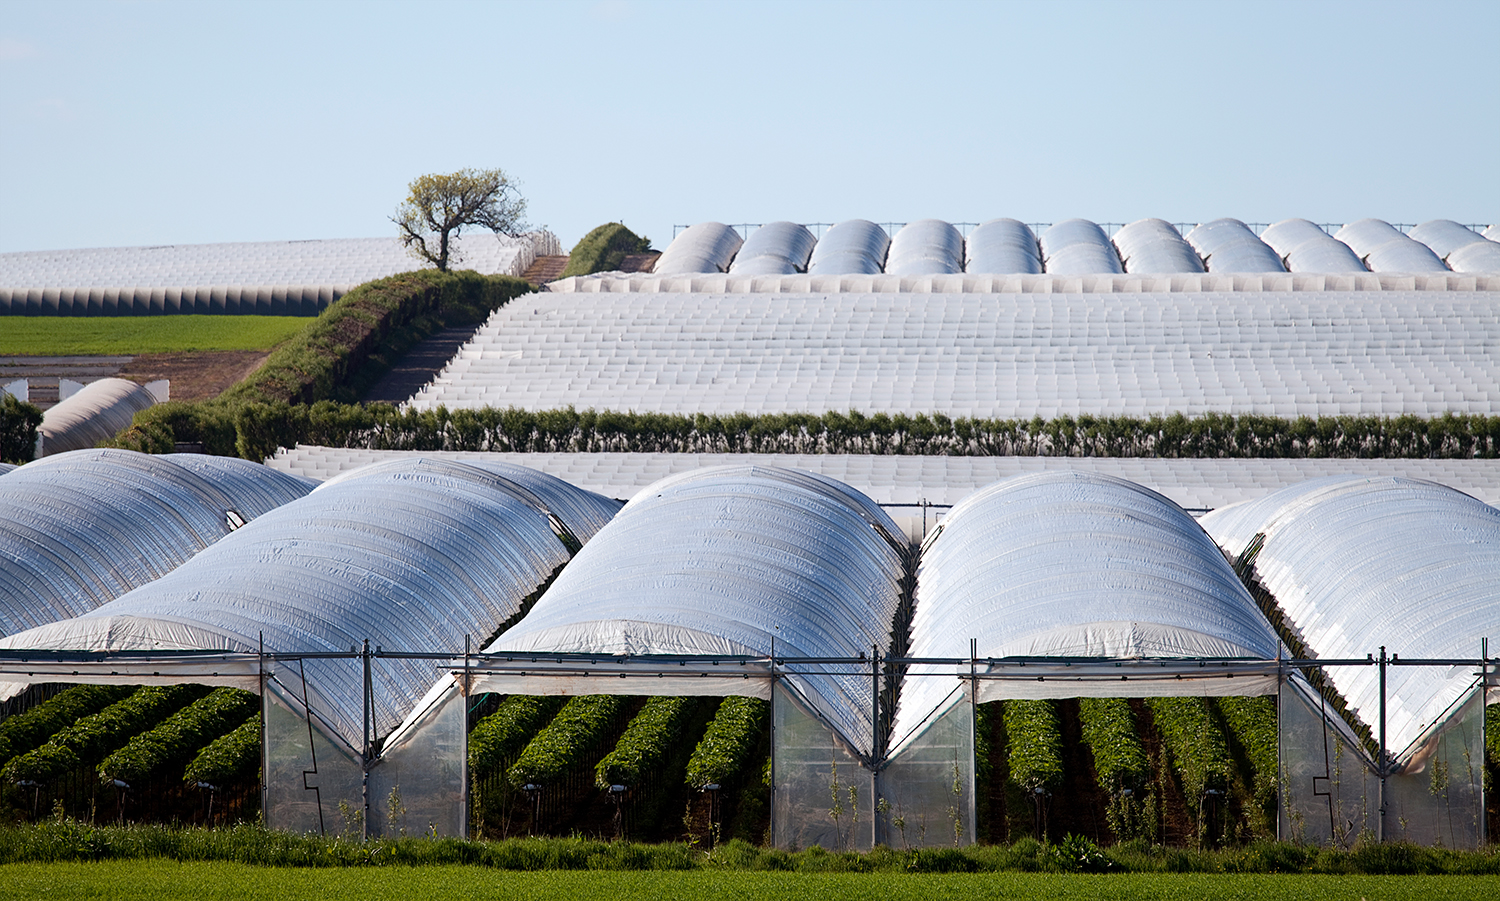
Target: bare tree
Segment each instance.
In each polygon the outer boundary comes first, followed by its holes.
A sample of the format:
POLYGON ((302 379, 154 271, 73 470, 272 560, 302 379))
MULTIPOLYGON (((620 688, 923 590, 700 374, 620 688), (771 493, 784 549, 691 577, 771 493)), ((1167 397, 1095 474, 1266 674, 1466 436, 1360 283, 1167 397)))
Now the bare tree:
POLYGON ((529 227, 523 220, 527 202, 516 191, 515 184, 499 169, 463 169, 448 175, 430 174, 421 176, 409 183, 409 194, 391 219, 400 229, 400 240, 413 256, 431 263, 441 271, 447 271, 452 253, 450 237, 457 237, 465 226, 478 226, 490 229, 497 235, 516 236, 529 227))

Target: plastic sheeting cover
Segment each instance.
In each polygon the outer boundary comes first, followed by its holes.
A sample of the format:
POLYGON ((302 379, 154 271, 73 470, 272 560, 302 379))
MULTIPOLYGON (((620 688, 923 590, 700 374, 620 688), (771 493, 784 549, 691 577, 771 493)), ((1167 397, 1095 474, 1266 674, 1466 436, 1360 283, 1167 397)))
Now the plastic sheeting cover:
POLYGON ((878 225, 867 220, 858 219, 841 222, 831 227, 817 244, 811 256, 808 271, 812 275, 874 274, 882 273, 890 241, 889 235, 878 225))
POLYGON ((1160 219, 1143 219, 1129 224, 1120 229, 1113 239, 1126 273, 1147 273, 1151 274, 1188 272, 1193 273, 1206 271, 1197 253, 1172 224, 1160 219))
POLYGON ((734 274, 751 275, 793 274, 807 271, 809 258, 817 241, 807 227, 788 221, 779 221, 763 225, 750 234, 736 255, 729 271, 734 274))
POLYGON ((1425 245, 1438 257, 1446 261, 1449 255, 1460 248, 1475 243, 1485 243, 1485 238, 1477 232, 1455 221, 1438 219, 1428 221, 1416 226, 1408 233, 1408 237, 1425 245))
POLYGON ((1081 219, 1070 219, 1053 225, 1040 235, 1039 242, 1044 270, 1048 274, 1082 275, 1087 274, 1124 274, 1114 246, 1100 227, 1092 221, 1081 219))
POLYGON ((732 261, 744 241, 733 228, 718 222, 705 222, 691 226, 679 234, 657 261, 653 271, 657 274, 707 273, 728 271, 732 261))
POLYGON ((976 227, 970 234, 966 243, 966 272, 990 274, 1041 274, 1043 270, 1036 237, 1028 226, 1016 219, 1002 218, 989 220, 976 227))
MULTIPOLYGON (((1259 579, 1272 594, 1313 657, 1362 658, 1384 646, 1405 659, 1479 657, 1481 637, 1500 634, 1500 605, 1495 604, 1495 586, 1500 577, 1500 511, 1460 492, 1434 483, 1402 478, 1329 477, 1285 488, 1258 499, 1205 515, 1201 524, 1228 554, 1239 556, 1259 532, 1267 537, 1254 562, 1259 579)), ((1473 668, 1392 667, 1388 669, 1387 746, 1399 753, 1416 741, 1473 682, 1473 668)), ((1331 667, 1326 673, 1363 723, 1374 727, 1380 700, 1376 667, 1331 667)))
POLYGON ((7 473, 0 485, 0 615, 0 633, 10 634, 85 613, 168 573, 232 531, 238 524, 308 494, 312 481, 242 460, 217 466, 191 455, 154 456, 123 450, 85 450, 44 458, 7 473))
POLYGON ((1261 234, 1261 240, 1274 249, 1290 272, 1338 273, 1368 271, 1359 257, 1349 246, 1327 234, 1321 227, 1305 219, 1288 219, 1273 224, 1261 234))
POLYGON ((947 222, 935 219, 924 219, 908 223, 891 239, 885 272, 897 275, 921 275, 957 273, 964 271, 964 240, 959 230, 947 222))
POLYGON ((1345 225, 1333 236, 1351 247, 1372 272, 1447 272, 1447 267, 1427 246, 1412 239, 1384 221, 1375 219, 1365 219, 1345 225))
POLYGON ((1186 235, 1186 240, 1204 261, 1208 271, 1218 273, 1285 272, 1285 268, 1280 257, 1246 225, 1238 219, 1222 218, 1198 225, 1186 235))
POLYGON ((133 382, 118 378, 104 378, 91 383, 45 412, 39 431, 42 436, 42 453, 47 455, 94 447, 130 425, 135 414, 152 406, 157 402, 155 396, 145 388, 133 382))
MULTIPOLYGON (((1130 481, 1096 473, 1057 471, 1021 476, 987 486, 956 505, 923 549, 918 575, 909 657, 968 657, 972 638, 981 657, 1044 656, 1109 658, 1276 657, 1280 646, 1276 635, 1213 542, 1187 513, 1163 496, 1130 481)), ((952 666, 913 666, 904 681, 893 733, 893 748, 909 737, 957 688, 952 666)), ((993 683, 981 683, 979 701, 989 700, 993 683)))
MULTIPOLYGON (((524 619, 496 640, 487 651, 641 654, 769 655, 773 650, 779 656, 850 657, 889 647, 894 616, 901 597, 904 543, 894 522, 871 500, 833 479, 802 471, 758 466, 713 467, 663 479, 636 496, 577 556, 524 619)), ((854 747, 871 752, 873 727, 869 675, 791 675, 809 701, 854 747)))

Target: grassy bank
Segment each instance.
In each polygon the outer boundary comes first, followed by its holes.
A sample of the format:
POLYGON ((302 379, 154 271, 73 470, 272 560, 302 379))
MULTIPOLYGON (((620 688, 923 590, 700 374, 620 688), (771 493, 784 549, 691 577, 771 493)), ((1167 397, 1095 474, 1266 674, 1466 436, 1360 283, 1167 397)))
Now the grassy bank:
POLYGON ((7 316, 0 332, 0 354, 49 356, 78 355, 131 355, 155 353, 268 350, 309 326, 309 317, 182 315, 176 316, 77 317, 63 316, 7 316))

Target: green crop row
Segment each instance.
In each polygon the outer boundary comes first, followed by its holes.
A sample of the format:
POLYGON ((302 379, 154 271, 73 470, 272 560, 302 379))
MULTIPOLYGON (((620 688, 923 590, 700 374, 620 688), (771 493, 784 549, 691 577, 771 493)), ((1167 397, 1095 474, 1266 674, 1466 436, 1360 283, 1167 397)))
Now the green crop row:
POLYGON ((1064 774, 1060 725, 1055 703, 1048 700, 1015 700, 1004 703, 1004 721, 1008 743, 1008 763, 1011 780, 1027 791, 1049 790, 1060 785, 1064 774))
POLYGON ((1243 749, 1254 771, 1254 792, 1256 803, 1266 808, 1274 802, 1277 789, 1279 764, 1277 713, 1274 699, 1268 696, 1252 697, 1223 697, 1216 699, 1218 708, 1234 737, 1243 749))
POLYGON ((1232 765, 1224 734, 1211 715, 1206 699, 1195 697, 1146 698, 1164 743, 1170 752, 1172 763, 1182 782, 1183 792, 1190 806, 1196 805, 1208 790, 1225 791, 1232 765))
POLYGON ((580 276, 597 272, 618 270, 627 254, 650 252, 651 248, 650 239, 636 235, 622 223, 612 222, 597 227, 584 236, 570 252, 568 263, 560 277, 580 276))
POLYGON ((1106 807, 1106 819, 1118 840, 1145 838, 1152 832, 1155 818, 1155 796, 1144 791, 1150 777, 1150 761, 1139 735, 1136 719, 1128 701, 1118 698, 1080 698, 1079 709, 1082 740, 1090 747, 1099 785, 1109 796, 1106 807))
POLYGON ((64 690, 36 707, 0 721, 0 763, 8 762, 15 757, 38 748, 54 735, 83 717, 91 715, 128 696, 134 689, 129 686, 77 685, 64 690))
POLYGON ((507 779, 516 789, 528 784, 548 784, 559 779, 582 762, 582 758, 614 728, 628 706, 628 698, 612 695, 589 695, 574 698, 567 702, 550 723, 534 736, 507 773, 507 779))
POLYGON ((469 768, 471 773, 483 774, 502 764, 523 750, 527 744, 558 712, 568 699, 562 696, 538 696, 512 695, 504 699, 495 711, 481 720, 469 734, 469 768))
POLYGON ((701 739, 696 746, 686 768, 686 783, 696 789, 711 784, 727 786, 736 784, 756 751, 768 716, 768 706, 765 701, 755 698, 731 696, 723 700, 701 739))
POLYGON ((1485 739, 1488 762, 1493 765, 1500 766, 1500 706, 1490 705, 1485 708, 1485 739))
POLYGON ((33 458, 38 429, 42 421, 43 414, 39 407, 21 401, 7 393, 0 393, 0 463, 24 464, 33 458))
POLYGON ((76 722, 55 734, 47 743, 8 762, 0 773, 0 779, 11 782, 45 782, 83 766, 92 766, 127 743, 133 736, 153 727, 186 705, 207 693, 205 686, 183 684, 170 686, 151 686, 140 688, 128 697, 76 722))
POLYGON ((613 749, 598 762, 595 769, 597 787, 606 789, 615 784, 630 786, 640 785, 652 770, 659 768, 675 749, 675 744, 681 740, 684 727, 695 709, 697 699, 663 696, 656 696, 649 699, 628 725, 613 749))
POLYGON ((123 747, 109 755, 98 765, 97 770, 102 781, 118 780, 133 786, 159 774, 179 781, 184 767, 210 742, 232 731, 258 712, 259 700, 255 694, 237 688, 221 687, 178 711, 153 728, 134 737, 123 747))
POLYGON ((253 716, 232 731, 216 739, 200 750, 184 770, 183 781, 189 784, 201 783, 221 787, 250 776, 258 770, 260 763, 261 737, 259 717, 253 716))

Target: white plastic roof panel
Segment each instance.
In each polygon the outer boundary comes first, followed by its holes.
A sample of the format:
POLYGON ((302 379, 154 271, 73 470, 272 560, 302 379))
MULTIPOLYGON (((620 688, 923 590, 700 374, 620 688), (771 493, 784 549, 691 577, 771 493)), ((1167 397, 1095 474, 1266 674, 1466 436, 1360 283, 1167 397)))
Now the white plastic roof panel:
POLYGON ((1384 221, 1375 219, 1365 219, 1344 225, 1333 237, 1350 246, 1372 272, 1441 272, 1448 268, 1427 246, 1412 239, 1384 221))
POLYGON ((1349 246, 1329 235, 1319 226, 1305 219, 1287 219, 1271 225, 1259 237, 1281 257, 1289 272, 1311 272, 1332 273, 1368 271, 1359 256, 1349 246))
MULTIPOLYGON (((522 604, 570 555, 544 513, 491 473, 451 461, 414 459, 321 486, 306 497, 259 518, 169 574, 83 616, 9 637, 6 647, 109 651, 188 648, 256 652, 263 634, 266 651, 280 653, 348 651, 368 638, 372 646, 416 652, 461 653, 467 636, 482 640, 519 612, 522 604)), ((362 729, 361 668, 357 661, 323 659, 304 662, 313 704, 357 748, 362 729)), ((445 669, 447 660, 376 658, 374 712, 378 735, 396 726, 445 669)))
POLYGON ((1424 244, 1430 248, 1437 257, 1446 261, 1449 255, 1460 248, 1475 243, 1485 243, 1485 238, 1479 233, 1455 221, 1439 219, 1427 221, 1416 226, 1408 233, 1408 237, 1424 244))
POLYGON ((0 476, 16 468, 15 464, 4 463, 0 463, 0 476))
POLYGON ((309 493, 310 481, 243 460, 218 472, 182 455, 156 456, 121 450, 83 450, 34 461, 5 474, 0 486, 0 607, 0 633, 9 634, 87 612, 139 586, 167 574, 244 522, 309 493))
POLYGON ((1039 241, 1044 271, 1050 274, 1078 275, 1083 274, 1120 274, 1124 272, 1114 246, 1100 227, 1091 221, 1080 219, 1071 219, 1054 224, 1041 234, 1039 241))
POLYGON ((784 220, 763 225, 750 234, 736 255, 729 272, 742 275, 765 275, 802 273, 807 270, 810 256, 817 241, 807 227, 784 220))
POLYGON ((1186 240, 1203 260, 1209 272, 1271 272, 1278 273, 1286 271, 1280 257, 1247 226, 1238 219, 1224 218, 1200 224, 1186 235, 1186 240))
POLYGON ((947 222, 935 219, 923 219, 908 223, 891 239, 885 272, 897 275, 920 275, 958 273, 964 271, 965 252, 963 236, 956 228, 947 222))
POLYGON ((146 388, 128 380, 117 378, 103 378, 88 384, 71 396, 48 409, 38 430, 42 438, 42 454, 49 455, 94 447, 130 426, 136 413, 155 405, 156 397, 146 388))
MULTIPOLYGON (((1278 656, 1279 639, 1219 550, 1189 514, 1163 496, 1130 481, 1096 473, 1057 471, 1015 477, 986 487, 961 501, 944 519, 941 531, 926 541, 919 566, 909 657, 967 658, 974 638, 979 657, 1074 657, 1116 659, 1231 657, 1270 659, 1278 656)), ((893 735, 900 740, 949 697, 955 683, 939 677, 943 666, 913 667, 903 684, 893 735)), ((986 700, 986 689, 994 683, 980 683, 980 701, 986 700)))
MULTIPOLYGON (((1201 523, 1228 554, 1240 555, 1258 532, 1266 539, 1254 562, 1260 582, 1274 595, 1290 626, 1316 658, 1361 658, 1383 647, 1405 659, 1479 657, 1481 637, 1500 634, 1500 604, 1496 604, 1496 585, 1500 583, 1500 511, 1458 491, 1413 479, 1335 477, 1311 481, 1205 516, 1201 523)), ((1397 754, 1410 748, 1474 682, 1474 667, 1392 667, 1388 669, 1387 746, 1397 754)), ((1325 672, 1361 721, 1374 728, 1378 720, 1379 678, 1375 667, 1331 667, 1325 672)))
POLYGON ((1500 224, 1492 224, 1482 232, 1482 236, 1491 241, 1500 242, 1500 224))
POLYGON ((808 272, 815 275, 874 274, 882 272, 890 242, 889 236, 881 226, 867 220, 855 219, 838 223, 831 227, 818 242, 811 255, 808 272))
POLYGON ((1454 272, 1500 272, 1500 244, 1494 241, 1482 240, 1454 250, 1444 261, 1454 272))
POLYGON ((1126 273, 1169 273, 1205 271, 1203 263, 1192 246, 1182 238, 1176 227, 1162 219, 1142 219, 1125 226, 1112 238, 1126 273))
POLYGON ((966 242, 966 272, 1001 274, 1039 274, 1043 271, 1036 237, 1028 226, 1016 219, 1002 218, 989 220, 976 227, 970 234, 966 242))
POLYGON ((718 222, 703 222, 690 227, 679 233, 658 259, 653 272, 661 274, 728 272, 732 261, 744 241, 733 228, 718 222))
MULTIPOLYGON (((851 657, 889 646, 894 616, 900 601, 903 558, 897 527, 875 504, 844 484, 811 473, 754 466, 704 469, 664 479, 638 495, 577 556, 524 618, 486 649, 493 652, 770 655, 818 657, 851 657)), ((790 675, 805 697, 856 749, 871 752, 873 725, 869 678, 851 675, 790 675)))

